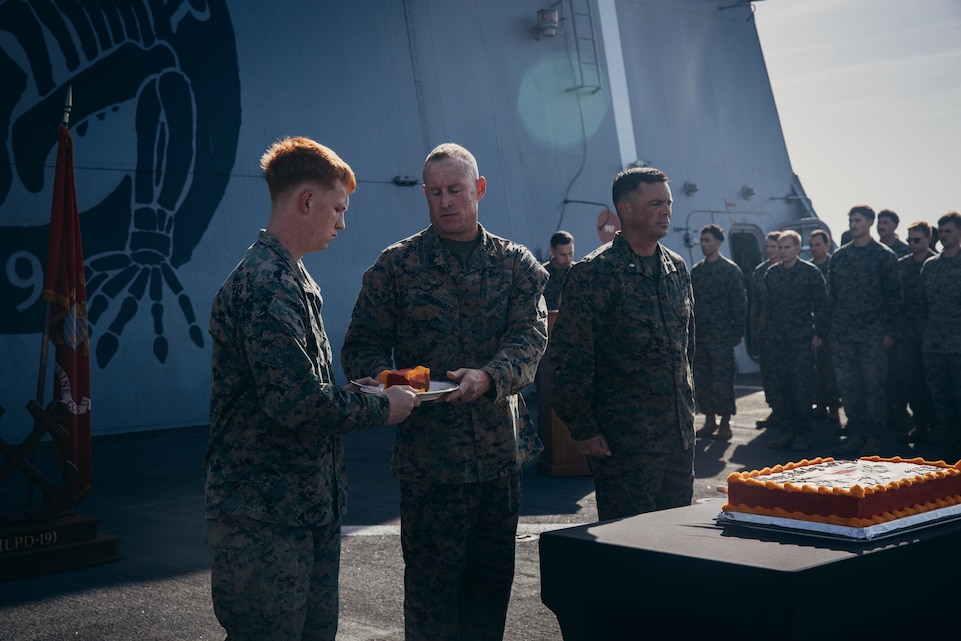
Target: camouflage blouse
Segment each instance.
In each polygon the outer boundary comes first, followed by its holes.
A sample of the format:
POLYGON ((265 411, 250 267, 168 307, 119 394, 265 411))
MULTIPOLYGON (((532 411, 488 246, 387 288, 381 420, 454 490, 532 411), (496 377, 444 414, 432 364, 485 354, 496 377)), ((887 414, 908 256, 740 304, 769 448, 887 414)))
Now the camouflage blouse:
POLYGON ((694 351, 694 304, 689 272, 682 258, 658 244, 660 274, 654 274, 618 232, 612 242, 602 246, 574 265, 566 277, 562 307, 555 321, 550 338, 551 388, 552 406, 575 440, 584 440, 603 434, 613 451, 637 448, 653 454, 692 447, 694 410, 691 364, 694 351))
POLYGON ((710 262, 702 259, 691 268, 691 279, 695 302, 695 313, 698 320, 698 341, 707 341, 716 344, 734 345, 736 340, 744 335, 746 316, 747 297, 743 274, 737 264, 721 255, 717 260, 710 262))
POLYGON ((209 331, 213 341, 210 408, 211 436, 205 459, 207 517, 240 515, 271 523, 296 526, 315 526, 330 522, 346 511, 346 466, 341 434, 353 430, 386 425, 390 406, 385 397, 343 391, 334 383, 331 368, 332 354, 321 316, 322 298, 318 287, 304 267, 271 235, 263 231, 218 291, 212 306, 209 331))
POLYGON ((517 468, 540 451, 541 445, 521 393, 533 383, 539 362, 547 346, 546 311, 542 293, 548 277, 545 270, 527 248, 481 230, 481 241, 464 266, 442 245, 432 226, 385 249, 365 274, 341 353, 344 372, 352 378, 376 375, 385 368, 430 367, 432 380, 448 380, 445 373, 461 368, 482 369, 493 379, 490 392, 473 402, 425 402, 397 427, 392 473, 401 480, 454 483, 487 481, 517 468))
POLYGON ((765 272, 761 282, 762 295, 767 303, 761 310, 761 330, 767 339, 775 341, 799 341, 806 344, 816 335, 823 338, 825 334, 825 316, 827 297, 825 281, 820 269, 810 262, 799 260, 790 268, 785 268, 782 262, 773 265, 765 272))
POLYGON ((902 274, 903 300, 903 311, 900 318, 900 332, 902 336, 908 335, 920 339, 923 324, 922 313, 921 271, 926 260, 938 254, 929 248, 923 261, 917 261, 911 253, 898 259, 902 274))
POLYGON ((902 303, 902 273, 894 252, 874 239, 866 246, 857 246, 852 242, 841 247, 832 255, 828 275, 828 311, 826 322, 830 324, 831 341, 855 340, 859 341, 872 340, 886 335, 897 336, 902 303))
POLYGON ((925 352, 961 354, 961 254, 949 257, 941 253, 925 261, 921 271, 922 305, 924 323, 923 348, 925 352))

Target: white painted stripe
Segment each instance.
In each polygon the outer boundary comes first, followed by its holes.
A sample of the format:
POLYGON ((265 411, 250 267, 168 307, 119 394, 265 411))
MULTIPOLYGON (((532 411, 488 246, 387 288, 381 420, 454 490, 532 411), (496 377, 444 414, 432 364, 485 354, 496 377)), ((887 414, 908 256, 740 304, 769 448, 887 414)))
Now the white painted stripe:
MULTIPOLYGON (((387 524, 385 525, 360 525, 342 526, 342 536, 400 536, 400 524, 387 524)), ((587 524, 585 523, 519 523, 517 530, 517 535, 538 535, 542 533, 587 524)))
POLYGON ((342 526, 342 536, 396 536, 400 534, 400 525, 361 525, 357 526, 342 526))
POLYGON ((639 159, 636 145, 626 72, 620 38, 615 0, 597 0, 600 27, 606 59, 612 107, 617 135, 622 169, 639 159))

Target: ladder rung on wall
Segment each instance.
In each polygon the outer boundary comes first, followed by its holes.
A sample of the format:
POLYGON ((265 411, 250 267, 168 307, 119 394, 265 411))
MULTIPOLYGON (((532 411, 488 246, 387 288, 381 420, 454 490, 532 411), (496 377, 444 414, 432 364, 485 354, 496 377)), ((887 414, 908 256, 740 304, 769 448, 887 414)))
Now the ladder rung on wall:
POLYGON ((576 67, 579 73, 578 84, 569 90, 584 90, 594 94, 602 89, 602 79, 595 32, 592 0, 570 0, 572 29, 575 44, 577 60, 576 67))

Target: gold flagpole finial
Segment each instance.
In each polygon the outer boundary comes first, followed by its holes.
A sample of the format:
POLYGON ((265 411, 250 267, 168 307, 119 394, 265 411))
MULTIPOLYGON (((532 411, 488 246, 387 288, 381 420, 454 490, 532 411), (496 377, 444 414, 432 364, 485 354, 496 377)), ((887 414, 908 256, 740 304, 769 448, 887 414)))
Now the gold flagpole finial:
POLYGON ((64 111, 62 125, 66 127, 68 124, 70 116, 72 109, 72 86, 68 86, 68 91, 66 100, 64 106, 64 111))

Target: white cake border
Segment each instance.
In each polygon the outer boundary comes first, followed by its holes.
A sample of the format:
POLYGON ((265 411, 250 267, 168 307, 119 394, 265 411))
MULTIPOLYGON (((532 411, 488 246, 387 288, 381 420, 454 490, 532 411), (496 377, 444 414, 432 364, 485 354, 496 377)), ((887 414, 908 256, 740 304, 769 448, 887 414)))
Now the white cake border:
POLYGON ((718 525, 735 525, 775 531, 786 530, 795 533, 848 540, 863 541, 874 540, 928 527, 941 523, 961 518, 961 504, 960 504, 921 513, 862 528, 836 525, 818 522, 737 512, 721 512, 715 519, 718 525))

